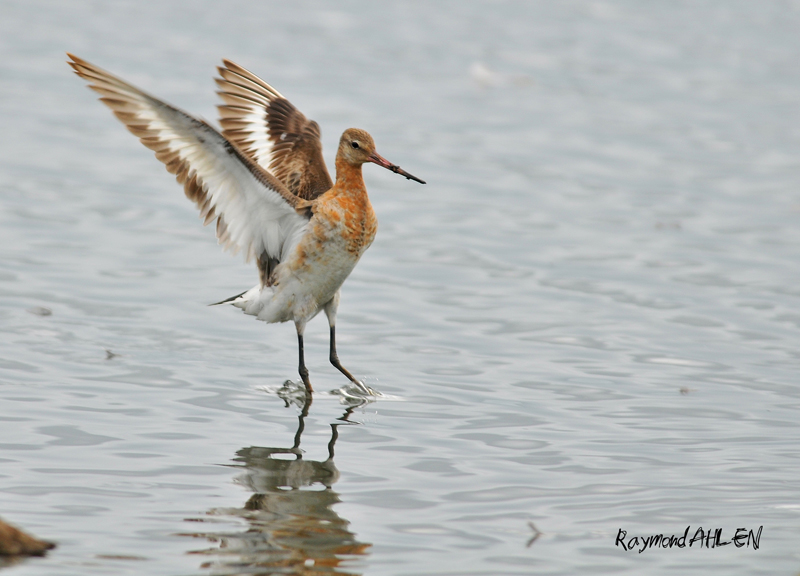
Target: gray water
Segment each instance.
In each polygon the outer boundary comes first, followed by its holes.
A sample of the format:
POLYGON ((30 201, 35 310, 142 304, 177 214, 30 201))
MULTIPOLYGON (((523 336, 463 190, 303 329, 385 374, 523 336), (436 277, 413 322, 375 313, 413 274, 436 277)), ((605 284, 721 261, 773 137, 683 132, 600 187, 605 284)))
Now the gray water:
POLYGON ((800 2, 688 2, 72 2, 4 0, 0 17, 0 517, 59 545, 49 556, 16 564, 9 575, 422 574, 796 574, 800 569, 800 270, 800 2), (354 125, 371 131, 382 155, 429 182, 425 187, 369 165, 364 174, 380 223, 378 238, 344 286, 338 326, 342 363, 386 397, 351 410, 327 392, 346 383, 327 361, 327 324, 319 317, 307 328, 307 361, 318 393, 306 413, 274 392, 288 379, 297 380, 294 327, 259 323, 231 308, 206 306, 256 283, 255 267, 223 253, 169 174, 113 117, 64 63, 67 49, 196 114, 215 120, 214 67, 226 56, 255 71, 321 124, 329 166, 341 130, 354 125), (763 525, 760 546, 624 550, 615 542, 621 528, 630 536, 683 535, 686 527, 722 530, 722 540, 763 525))

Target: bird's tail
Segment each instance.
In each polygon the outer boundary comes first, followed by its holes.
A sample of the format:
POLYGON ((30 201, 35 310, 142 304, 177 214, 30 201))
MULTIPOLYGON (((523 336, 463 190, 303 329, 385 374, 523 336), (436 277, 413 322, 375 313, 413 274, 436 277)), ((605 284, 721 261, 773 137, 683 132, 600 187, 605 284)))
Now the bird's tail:
POLYGON ((207 306, 214 306, 223 304, 227 303, 231 303, 242 296, 248 292, 249 291, 245 291, 241 293, 223 300, 222 301, 210 304, 207 306))

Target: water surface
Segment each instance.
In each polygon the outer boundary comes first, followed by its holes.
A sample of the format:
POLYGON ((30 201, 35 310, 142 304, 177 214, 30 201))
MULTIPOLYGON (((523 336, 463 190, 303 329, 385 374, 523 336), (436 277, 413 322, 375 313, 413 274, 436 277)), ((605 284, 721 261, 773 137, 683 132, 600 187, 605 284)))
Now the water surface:
POLYGON ((800 417, 800 288, 800 38, 800 5, 795 2, 643 3, 639 2, 347 3, 78 2, 67 4, 43 1, 5 2, 0 20, 0 108, 5 136, 0 142, 0 516, 60 545, 44 559, 32 559, 7 570, 20 575, 285 573, 486 575, 608 573, 796 574, 800 567, 800 417), (321 125, 329 166, 341 130, 354 125, 371 131, 381 154, 429 182, 423 187, 367 165, 364 173, 380 223, 378 238, 345 285, 337 326, 342 363, 387 398, 351 408, 325 392, 345 383, 327 360, 327 325, 320 317, 307 330, 307 360, 318 395, 309 407, 285 402, 275 392, 286 379, 296 379, 296 341, 292 325, 267 326, 228 308, 205 307, 256 283, 254 267, 222 253, 171 176, 105 109, 64 64, 67 49, 194 113, 215 119, 214 66, 227 56, 265 78, 321 125), (632 535, 683 534, 686 527, 721 528, 726 540, 738 528, 763 529, 759 548, 623 550, 614 542, 620 528, 632 535))

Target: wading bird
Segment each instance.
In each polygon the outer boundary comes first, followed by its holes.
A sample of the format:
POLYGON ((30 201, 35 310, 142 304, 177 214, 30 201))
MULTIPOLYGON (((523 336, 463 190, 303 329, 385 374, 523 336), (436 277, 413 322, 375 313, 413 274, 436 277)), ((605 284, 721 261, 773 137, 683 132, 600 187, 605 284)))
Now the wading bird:
POLYGON ((306 324, 323 309, 330 323, 330 362, 363 392, 369 390, 340 364, 335 346, 335 322, 341 286, 376 235, 377 221, 362 178, 362 165, 369 161, 422 184, 426 183, 378 155, 372 137, 365 130, 350 128, 342 134, 336 157, 336 182, 332 182, 322 157, 319 125, 308 119, 270 85, 237 64, 225 59, 216 79, 224 105, 219 106, 222 132, 82 59, 68 53, 70 66, 84 79, 123 124, 147 146, 184 187, 186 196, 197 204, 206 225, 216 219, 216 236, 225 249, 243 252, 247 262, 255 258, 260 282, 253 288, 221 302, 231 304, 267 323, 293 321, 296 327, 299 350, 299 372, 308 394, 313 391, 304 359, 303 335, 306 324))

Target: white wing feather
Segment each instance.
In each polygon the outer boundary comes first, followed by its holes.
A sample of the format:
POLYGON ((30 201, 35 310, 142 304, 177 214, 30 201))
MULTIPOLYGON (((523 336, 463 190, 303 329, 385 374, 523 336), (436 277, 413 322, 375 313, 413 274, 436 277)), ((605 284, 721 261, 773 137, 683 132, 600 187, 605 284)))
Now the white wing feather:
POLYGON ((224 67, 218 67, 220 78, 215 79, 220 90, 218 94, 225 104, 218 106, 223 136, 236 145, 253 160, 274 175, 295 195, 306 200, 313 200, 334 186, 323 159, 320 129, 317 123, 307 118, 290 102, 271 86, 241 66, 229 60, 223 60, 224 67))
POLYGON ((186 195, 197 203, 206 224, 217 217, 217 237, 224 248, 243 252, 248 261, 265 253, 272 258, 284 260, 305 231, 308 219, 294 210, 299 200, 279 180, 249 158, 234 144, 225 139, 218 131, 206 123, 148 94, 103 70, 70 54, 70 64, 78 75, 89 81, 90 87, 101 95, 101 99, 142 143, 155 151, 157 156, 184 186, 186 195))
POLYGON ((270 132, 268 122, 268 111, 271 103, 276 100, 286 100, 277 90, 247 70, 225 59, 226 68, 218 68, 223 79, 215 79, 222 91, 220 95, 226 100, 226 105, 220 106, 223 128, 236 134, 241 148, 246 149, 261 166, 268 170, 274 158, 273 153, 274 143, 270 138, 270 132))

